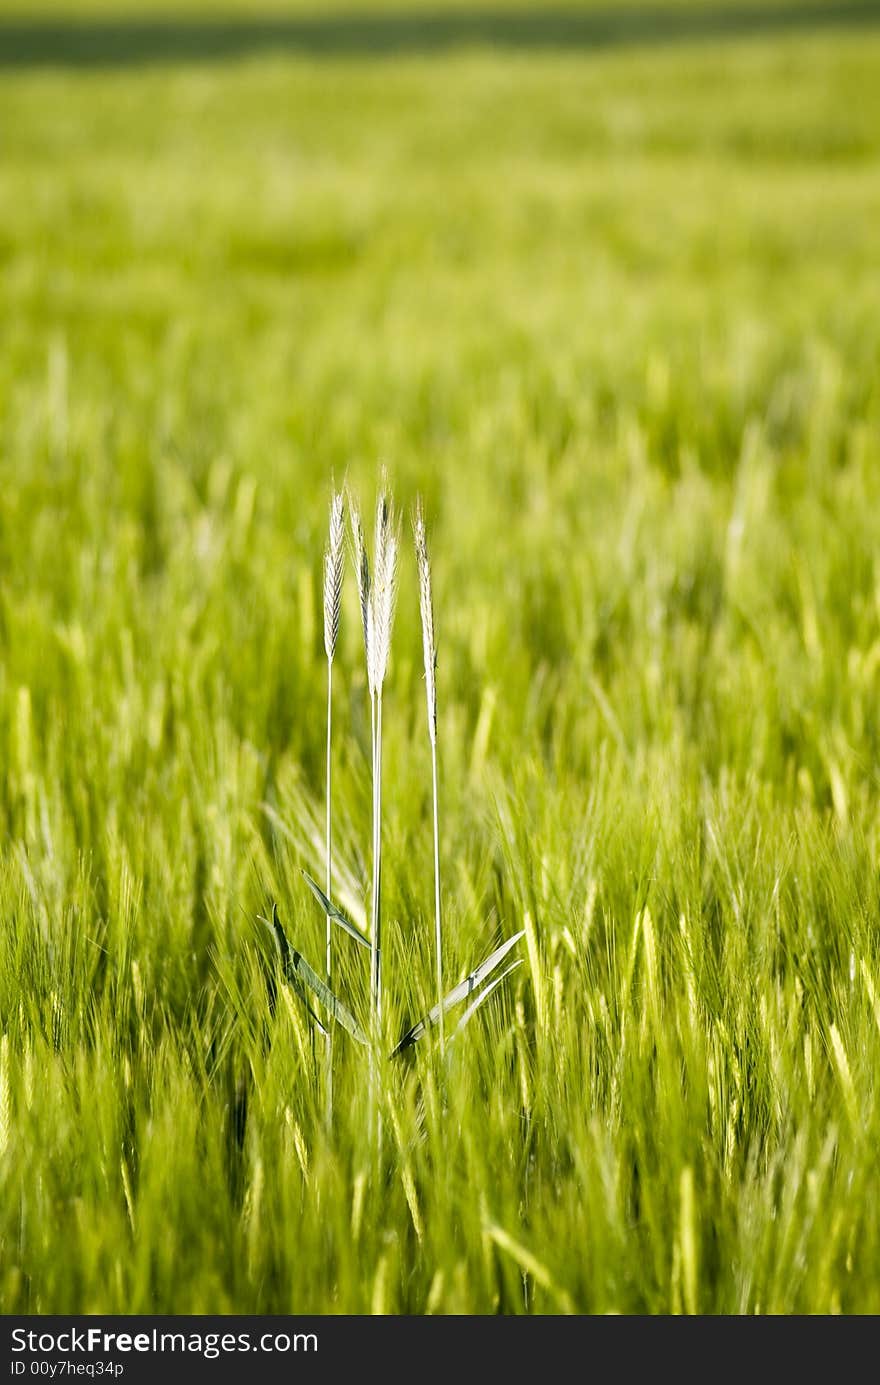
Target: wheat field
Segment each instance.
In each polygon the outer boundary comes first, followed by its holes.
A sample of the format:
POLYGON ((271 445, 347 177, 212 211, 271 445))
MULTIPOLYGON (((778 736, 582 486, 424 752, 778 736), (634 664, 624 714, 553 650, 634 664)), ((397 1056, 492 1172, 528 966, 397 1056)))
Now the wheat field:
MULTIPOLYGON (((3 6, 0 31, 0 1311, 8 1313, 850 1313, 879 1311, 880 789, 880 10, 871 5, 775 5, 773 23, 697 33, 674 16, 718 13, 691 0, 667 6, 667 27, 592 40, 586 30, 496 27, 476 36, 443 4, 443 42, 296 37, 198 55, 129 32, 74 62, 58 59, 72 8, 56 0, 43 38, 3 6), (314 994, 287 985, 268 929, 274 903, 290 946, 323 976, 328 919, 302 873, 325 885, 328 662, 325 553, 333 485, 361 505, 369 542, 383 465, 400 515, 397 604, 381 696, 381 1020, 375 1017, 371 956, 352 934, 332 932, 332 983, 368 1044, 328 1018, 314 994), (400 1036, 483 958, 519 932, 514 969, 456 1034, 460 1010, 393 1059, 400 1036), (430 548, 439 815, 435 817, 419 576, 411 522, 420 499, 430 548)), ((358 585, 347 537, 330 687, 333 901, 371 936, 375 742, 358 585)), ((120 11, 92 0, 92 23, 120 11)))

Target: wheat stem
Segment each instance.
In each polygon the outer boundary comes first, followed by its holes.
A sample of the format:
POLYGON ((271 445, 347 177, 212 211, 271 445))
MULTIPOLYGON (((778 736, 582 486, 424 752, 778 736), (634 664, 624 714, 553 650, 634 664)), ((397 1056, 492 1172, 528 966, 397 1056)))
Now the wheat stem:
POLYGON ((371 1036, 369 1060, 370 1126, 372 1131, 376 1125, 377 1115, 377 1076, 376 1069, 378 1045, 378 1030, 375 999, 375 979, 378 974, 379 959, 376 920, 377 805, 376 800, 376 699, 371 691, 370 696, 372 813, 371 832, 371 864, 372 868, 370 912, 370 992, 371 1036))
POLYGON ((442 1001, 444 992, 443 985, 441 912, 440 889, 439 832, 437 750, 435 741, 432 745, 433 822, 434 860, 435 918, 435 950, 438 1004, 440 1004, 440 1020, 439 1024, 441 1055, 445 1050, 445 1027, 442 1001))
MULTIPOLYGON (((344 499, 342 493, 334 493, 331 500, 329 534, 324 563, 324 640, 327 665, 326 815, 326 896, 329 901, 332 897, 332 671, 338 637, 344 564, 344 499)), ((328 1022, 325 1041, 326 1083, 326 1113, 328 1126, 332 1125, 333 1109, 332 1024, 328 1022)), ((329 911, 326 916, 326 979, 328 990, 332 990, 332 923, 329 911)))
POLYGON ((371 843, 370 946, 370 991, 371 1013, 375 1021, 375 984, 378 967, 378 940, 376 926, 376 877, 377 855, 377 747, 376 724, 376 698, 371 693, 370 704, 371 728, 371 777, 372 799, 371 843))
POLYGON ((373 802, 374 827, 373 832, 372 957, 371 996, 378 1038, 381 1032, 382 990, 381 916, 381 883, 382 743, 382 693, 388 665, 396 596, 398 541, 395 519, 384 476, 377 503, 374 554, 374 576, 368 610, 370 639, 368 676, 374 707, 373 802))
POLYGON ((426 695, 427 720, 432 762, 432 788, 434 868, 435 956, 438 998, 440 1009, 440 1039, 441 1053, 445 1052, 445 1030, 443 1004, 442 927, 440 885, 438 780, 437 741, 436 645, 434 627, 431 573, 423 511, 419 501, 414 522, 415 543, 418 568, 426 695))
POLYGON ((382 800, 382 698, 380 690, 375 700, 374 800, 372 931, 373 946, 372 957, 371 995, 377 1030, 377 1039, 381 1036, 382 986, 381 961, 381 822, 382 800))
POLYGON ((381 881, 382 745, 382 690, 387 671, 395 604, 399 540, 393 508, 383 474, 376 510, 373 570, 371 577, 361 519, 356 507, 351 506, 356 565, 363 629, 371 713, 372 825, 371 938, 370 995, 373 1038, 370 1067, 371 1108, 376 1119, 377 1149, 381 1143, 381 1121, 376 1110, 377 1097, 376 1074, 382 1019, 381 881))
MULTIPOLYGON (((326 789, 326 885, 325 892, 328 900, 332 898, 332 759, 331 755, 332 733, 332 658, 328 662, 327 691, 326 789)), ((326 1112, 328 1127, 332 1126, 333 1104, 332 1026, 328 1024, 325 1042, 326 1060, 326 1112)), ((332 990, 332 922, 329 911, 326 916, 326 978, 328 989, 332 990)))

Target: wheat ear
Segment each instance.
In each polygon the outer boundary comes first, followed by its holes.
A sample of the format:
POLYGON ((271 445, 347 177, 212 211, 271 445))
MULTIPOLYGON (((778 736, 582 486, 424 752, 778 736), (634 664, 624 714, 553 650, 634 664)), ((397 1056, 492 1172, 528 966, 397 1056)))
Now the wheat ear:
MULTIPOLYGON (((342 493, 334 492, 331 501, 328 539, 324 560, 324 641, 327 665, 326 808, 326 894, 328 901, 332 897, 332 674, 339 629, 344 561, 344 499, 342 493)), ((325 1042, 326 1058, 326 1105, 328 1126, 332 1124, 333 1105, 332 1026, 328 1024, 325 1042)), ((326 916, 326 980, 328 989, 332 989, 332 923, 329 911, 326 916)))
POLYGON ((349 501, 353 537, 354 559, 363 630, 365 652, 368 674, 370 665, 370 632, 371 576, 362 521, 357 505, 350 496, 349 501))
POLYGON ((445 1027, 442 1001, 443 997, 442 937, 440 888, 437 733, 436 645, 434 627, 431 572, 422 504, 418 501, 414 523, 414 533, 418 570, 428 728, 432 762, 435 936, 435 955, 441 1053, 445 1051, 445 1027))

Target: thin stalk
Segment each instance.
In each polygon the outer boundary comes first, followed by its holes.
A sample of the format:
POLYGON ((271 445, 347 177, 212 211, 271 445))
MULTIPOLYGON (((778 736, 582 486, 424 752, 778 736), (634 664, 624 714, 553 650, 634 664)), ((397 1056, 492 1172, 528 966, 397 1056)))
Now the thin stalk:
MULTIPOLYGON (((381 1063, 380 1048, 382 1041, 382 956, 381 933, 381 844, 382 774, 382 699, 381 684, 376 698, 375 737, 375 836, 374 859, 374 912, 373 935, 375 942, 375 965, 374 998, 376 1061, 381 1063)), ((376 1119, 376 1156, 381 1167, 383 1136, 383 1126, 381 1110, 377 1108, 376 1119)))
POLYGON ((443 984, 441 911, 440 888, 439 829, 438 792, 438 774, 436 741, 432 741, 433 818, 435 909, 435 942, 437 985, 437 995, 440 1012, 439 1024, 441 1055, 445 1052, 445 1031, 444 1012, 442 1002, 444 993, 443 984))
POLYGON ((379 898, 380 814, 379 765, 377 699, 374 694, 370 697, 371 711, 371 747, 372 769, 372 852, 370 989, 371 1011, 371 1035, 369 1069, 370 1085, 370 1126, 375 1135, 377 1156, 382 1140, 381 1117, 378 1110, 378 1082, 377 1069, 380 1034, 379 1008, 380 1004, 379 982, 381 961, 380 950, 379 898))
POLYGON ((372 695, 370 700, 371 712, 371 786, 372 790, 371 825, 371 856, 370 933, 371 948, 370 955, 370 989, 371 1023, 375 1028, 375 979, 377 974, 378 954, 378 942, 376 930, 376 835, 377 817, 376 794, 376 698, 372 695))
MULTIPOLYGON (((344 565, 344 499, 341 492, 332 494, 328 541, 324 559, 324 641, 327 664, 326 819, 326 899, 332 900, 332 767, 331 756, 332 734, 332 667, 338 638, 344 565)), ((328 1015, 325 1043, 326 1075, 326 1111, 328 1127, 332 1126, 333 1104, 332 1077, 332 1016, 328 1015)), ((326 920, 326 983, 328 993, 332 994, 332 920, 328 910, 326 920)))
POLYGON ((370 882, 370 1127, 376 1123, 376 1053, 378 1041, 376 1018, 376 977, 378 973, 378 939, 376 933, 376 697, 370 692, 370 739, 371 785, 373 789, 373 814, 371 852, 373 856, 373 877, 370 882))
MULTIPOLYGON (((331 754, 332 732, 332 658, 328 662, 327 695, 326 787, 326 893, 328 900, 332 898, 332 815, 331 811, 332 761, 331 754)), ((333 1108, 332 1024, 328 1023, 325 1042, 326 1078, 326 1116, 328 1128, 332 1126, 333 1108)), ((332 991, 332 922, 329 912, 326 916, 326 978, 328 989, 332 991)))
POLYGON ((376 509, 373 577, 371 581, 359 515, 353 510, 355 539, 367 666, 367 679, 371 702, 372 808, 371 974, 370 979, 372 1042, 371 1078, 371 1107, 377 1117, 375 1124, 377 1150, 381 1151, 381 1120, 376 1109, 377 1096, 376 1075, 382 1031, 381 882, 382 738, 382 689, 388 666, 396 589, 399 540, 396 521, 384 473, 376 509))
POLYGON ((374 945, 373 957, 372 996, 378 1038, 381 1034, 382 996, 381 956, 381 817, 382 795, 382 698, 380 692, 376 699, 374 765, 374 801, 373 884, 373 921, 372 934, 374 945))
POLYGON ((414 518, 414 532, 419 581, 420 610, 423 641, 427 721, 432 763, 434 874, 435 952, 440 1030, 441 1055, 445 1050, 445 1033, 443 995, 442 934, 440 880, 437 733, 437 697, 436 668, 437 658, 434 625, 431 571, 423 511, 419 501, 414 518))

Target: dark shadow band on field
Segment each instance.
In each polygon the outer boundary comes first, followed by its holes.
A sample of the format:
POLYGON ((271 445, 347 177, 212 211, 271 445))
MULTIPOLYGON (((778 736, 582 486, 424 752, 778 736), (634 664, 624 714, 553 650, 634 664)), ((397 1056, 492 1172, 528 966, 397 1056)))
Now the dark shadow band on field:
POLYGON ((0 20, 0 67, 114 67, 159 62, 187 62, 232 59, 271 53, 293 53, 315 58, 348 57, 390 58, 407 54, 428 56, 474 46, 515 50, 596 50, 627 46, 730 39, 880 25, 880 0, 816 0, 812 3, 769 4, 762 6, 724 5, 711 8, 630 8, 577 11, 543 6, 538 10, 486 10, 355 13, 286 17, 260 15, 232 19, 203 17, 58 19, 26 17, 0 20))

